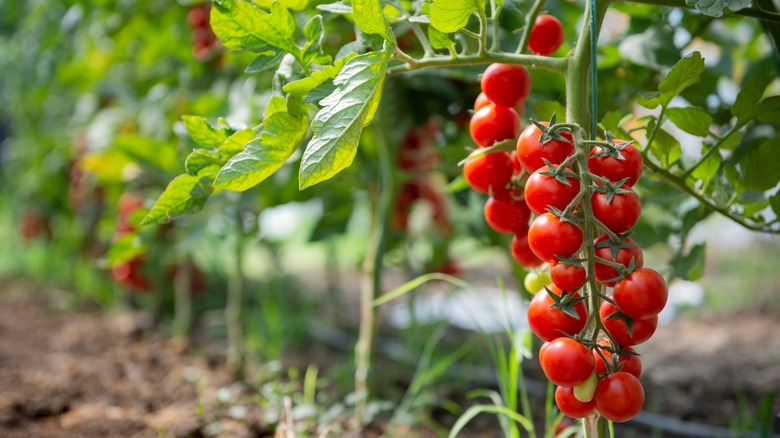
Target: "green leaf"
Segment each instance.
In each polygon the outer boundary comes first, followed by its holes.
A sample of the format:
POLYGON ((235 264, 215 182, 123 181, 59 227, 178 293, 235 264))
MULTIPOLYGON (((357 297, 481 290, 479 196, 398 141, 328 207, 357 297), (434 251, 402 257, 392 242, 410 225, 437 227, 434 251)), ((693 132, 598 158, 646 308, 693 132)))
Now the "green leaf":
POLYGON ((663 129, 659 129, 651 145, 650 146, 652 154, 661 161, 662 166, 669 168, 668 167, 682 157, 682 151, 680 143, 673 136, 663 129))
POLYGON ((480 0, 434 0, 430 8, 430 13, 431 25, 441 32, 448 33, 454 33, 466 26, 472 14, 485 9, 485 2, 480 0))
POLYGON ((740 143, 742 139, 742 135, 736 132, 734 132, 721 142, 720 149, 725 150, 734 150, 740 143))
POLYGON ((183 115, 182 119, 189 134, 195 143, 201 146, 209 148, 216 148, 220 145, 227 139, 231 132, 228 128, 214 126, 210 123, 204 117, 188 115, 183 115))
POLYGON ((361 31, 367 34, 374 34, 382 36, 385 39, 389 46, 394 47, 396 43, 395 37, 386 20, 383 11, 382 6, 379 0, 353 0, 352 3, 353 16, 356 24, 361 31))
POLYGON ((780 125, 780 96, 770 96, 763 100, 760 105, 758 115, 755 117, 764 122, 780 125))
POLYGON ((702 180, 705 185, 717 174, 722 162, 722 158, 720 154, 716 152, 713 152, 691 173, 694 178, 702 180))
POLYGON ((355 156, 363 127, 370 122, 378 106, 390 56, 387 51, 377 51, 354 57, 343 67, 334 80, 337 89, 320 102, 324 107, 316 114, 311 127, 315 135, 308 144, 302 158, 299 176, 299 188, 304 189, 332 177, 351 164, 355 156))
POLYGON ((772 209, 776 215, 780 217, 780 192, 775 193, 771 198, 770 196, 769 202, 772 209))
POLYGON ((244 145, 254 138, 254 134, 253 129, 249 128, 237 132, 226 139, 218 149, 205 149, 201 148, 193 150, 187 158, 185 162, 185 168, 190 175, 196 175, 203 169, 209 166, 214 165, 223 166, 232 157, 244 149, 244 145))
POLYGON ((686 4, 690 7, 693 7, 708 16, 719 18, 723 16, 725 11, 729 10, 732 11, 737 11, 749 7, 751 4, 751 0, 686 0, 686 4))
POLYGON ((558 123, 564 123, 566 111, 564 106, 559 101, 540 101, 533 104, 533 109, 537 117, 541 120, 550 120, 553 114, 556 114, 558 123))
POLYGON ((759 75, 751 78, 744 83, 742 88, 731 108, 731 114, 738 118, 738 123, 743 123, 753 118, 760 113, 761 109, 758 103, 762 97, 767 87, 774 77, 769 75, 759 75))
POLYGON ((673 32, 669 32, 669 29, 659 26, 650 26, 643 32, 627 36, 621 42, 618 46, 618 52, 623 58, 636 64, 642 66, 658 71, 665 71, 675 63, 679 58, 680 54, 679 50, 675 47, 673 39, 673 32))
POLYGON ((142 243, 136 232, 132 232, 122 236, 112 244, 108 251, 107 256, 108 261, 111 266, 123 262, 131 260, 145 253, 147 249, 142 243))
POLYGON ((743 216, 746 218, 751 218, 763 210, 767 208, 771 204, 767 201, 763 201, 765 202, 753 203, 748 204, 743 207, 743 216))
POLYGON ((142 222, 141 225, 152 223, 165 223, 178 216, 197 213, 201 210, 213 191, 212 185, 218 166, 211 166, 196 176, 186 174, 180 175, 171 181, 142 222))
POLYGON ((453 46, 455 42, 451 39, 449 34, 442 32, 438 30, 432 26, 428 26, 428 36, 431 44, 434 49, 438 50, 453 46))
POLYGON ((263 10, 246 0, 216 0, 212 9, 210 23, 214 32, 226 48, 240 50, 253 50, 262 49, 268 45, 275 47, 299 57, 301 50, 295 43, 294 33, 297 27, 294 18, 291 13, 277 2, 270 3, 270 13, 263 10))
POLYGON ((674 271, 673 276, 686 280, 695 281, 701 278, 704 272, 705 264, 705 244, 701 243, 692 247, 687 254, 677 253, 670 263, 674 271))
POLYGON ((308 117, 305 111, 306 106, 299 96, 291 96, 287 103, 282 96, 274 96, 264 118, 263 129, 259 137, 247 143, 243 151, 232 157, 220 170, 214 183, 215 187, 238 191, 244 191, 260 183, 274 173, 289 159, 305 136, 308 128, 308 117))
POLYGON ((739 161, 740 171, 740 186, 745 190, 765 191, 774 187, 780 182, 780 146, 779 148, 780 136, 766 141, 749 153, 743 156, 739 161))
POLYGON ((675 64, 667 76, 659 85, 658 89, 659 93, 650 95, 640 96, 637 100, 639 104, 651 109, 659 105, 666 107, 672 99, 681 93, 684 89, 698 81, 704 69, 704 61, 699 52, 692 52, 675 64))
POLYGON ((323 11, 338 14, 352 14, 352 7, 342 2, 334 2, 336 3, 325 4, 317 6, 317 9, 323 11))
POLYGON ((273 69, 275 69, 280 63, 286 52, 277 49, 271 46, 267 45, 267 50, 261 51, 249 64, 245 69, 245 73, 251 74, 273 69))
POLYGON ((632 115, 623 116, 620 112, 616 111, 608 111, 601 120, 600 125, 602 129, 606 131, 615 132, 619 130, 620 126, 630 119, 632 115))
POLYGON ((288 83, 283 88, 283 92, 293 94, 306 95, 316 88, 332 79, 336 77, 343 67, 348 61, 357 55, 353 53, 335 61, 332 65, 325 66, 321 69, 314 72, 309 76, 305 78, 288 83))
POLYGON ((709 128, 713 122, 712 116, 708 113, 698 108, 689 107, 687 108, 668 108, 666 113, 672 123, 682 130, 690 134, 702 137, 710 136, 710 132, 709 128))

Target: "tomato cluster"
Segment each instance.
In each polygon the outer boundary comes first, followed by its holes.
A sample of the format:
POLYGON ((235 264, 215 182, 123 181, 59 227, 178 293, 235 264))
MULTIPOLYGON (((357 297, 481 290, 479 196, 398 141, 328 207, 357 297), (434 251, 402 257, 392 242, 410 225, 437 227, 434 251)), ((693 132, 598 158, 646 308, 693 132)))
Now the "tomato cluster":
POLYGON ((188 13, 187 20, 192 30, 193 53, 198 60, 207 60, 214 54, 218 46, 218 40, 211 28, 209 22, 210 4, 207 2, 192 7, 188 13))

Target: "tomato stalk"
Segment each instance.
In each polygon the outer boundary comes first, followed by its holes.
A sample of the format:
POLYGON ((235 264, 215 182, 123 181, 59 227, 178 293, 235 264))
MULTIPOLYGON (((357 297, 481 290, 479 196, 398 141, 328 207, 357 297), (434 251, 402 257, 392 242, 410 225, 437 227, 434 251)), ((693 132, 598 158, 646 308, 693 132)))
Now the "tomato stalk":
POLYGON ((535 0, 535 1, 525 18, 525 27, 516 51, 516 53, 521 54, 527 51, 528 43, 530 39, 530 35, 537 17, 541 12, 546 3, 546 0, 535 0))
POLYGON ((243 221, 241 215, 241 197, 235 204, 235 239, 233 253, 233 268, 230 272, 228 278, 226 305, 224 311, 224 315, 227 333, 227 363, 229 370, 239 377, 243 369, 243 353, 241 348, 242 332, 240 316, 244 285, 244 279, 242 267, 244 244, 244 239, 243 221))

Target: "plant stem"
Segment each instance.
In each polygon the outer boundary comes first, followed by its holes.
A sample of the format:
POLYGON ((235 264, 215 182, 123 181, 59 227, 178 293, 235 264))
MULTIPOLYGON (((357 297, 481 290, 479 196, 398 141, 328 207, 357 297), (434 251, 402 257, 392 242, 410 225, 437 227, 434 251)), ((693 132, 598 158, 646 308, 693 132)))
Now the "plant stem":
POLYGON ((376 321, 375 308, 373 304, 374 300, 381 292, 382 268, 382 261, 384 257, 386 232, 393 194, 393 174, 392 163, 384 134, 380 128, 381 117, 380 121, 373 125, 376 134, 375 139, 379 168, 378 183, 379 196, 366 255, 363 266, 363 277, 361 285, 360 317, 359 334, 355 350, 356 359, 355 380, 355 390, 358 396, 358 400, 355 407, 355 419, 360 427, 364 424, 369 394, 368 375, 370 371, 376 321))
POLYGON ((233 250, 233 269, 230 273, 228 279, 226 306, 224 312, 227 334, 227 364, 230 371, 239 377, 243 367, 243 353, 241 347, 242 333, 240 316, 244 284, 242 267, 244 234, 241 213, 241 204, 240 199, 235 206, 235 213, 236 241, 233 250))
POLYGON ((594 413, 588 416, 583 419, 583 426, 584 434, 585 438, 599 438, 598 423, 599 415, 594 413))
POLYGON ((522 35, 516 50, 516 54, 521 54, 526 52, 529 39, 530 39, 530 35, 537 17, 546 3, 546 0, 535 0, 535 1, 525 18, 525 23, 522 35))
POLYGON ((193 267, 189 260, 184 261, 186 262, 180 264, 180 268, 176 270, 173 283, 174 293, 174 311, 173 332, 176 337, 186 339, 190 327, 192 311, 191 286, 191 282, 193 267))
POLYGON ((480 54, 463 55, 456 58, 449 56, 443 56, 425 57, 418 59, 413 63, 407 63, 393 66, 388 69, 388 73, 392 75, 430 68, 469 66, 479 64, 501 63, 525 65, 530 65, 541 68, 560 73, 566 72, 569 60, 566 58, 556 58, 534 55, 493 52, 486 51, 480 54))
POLYGON ((750 122, 746 121, 747 122, 738 123, 733 126, 726 134, 719 138, 717 142, 709 149, 704 153, 697 163, 692 166, 683 173, 682 178, 685 179, 689 176, 700 166, 706 161, 709 156, 719 150, 722 145, 730 136, 734 134, 740 130, 750 122))
MULTIPOLYGON (((737 11, 731 11, 730 14, 740 16, 756 18, 765 21, 775 23, 780 23, 780 14, 752 8, 744 8, 737 11)), ((686 8, 690 8, 690 7, 685 0, 618 0, 622 1, 659 6, 686 8)))

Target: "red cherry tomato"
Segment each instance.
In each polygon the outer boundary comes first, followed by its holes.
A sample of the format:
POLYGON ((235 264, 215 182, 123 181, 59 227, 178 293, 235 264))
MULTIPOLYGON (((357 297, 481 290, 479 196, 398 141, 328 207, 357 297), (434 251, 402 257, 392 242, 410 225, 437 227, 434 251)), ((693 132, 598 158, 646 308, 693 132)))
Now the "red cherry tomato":
MULTIPOLYGON (((484 193, 503 191, 506 186, 510 181, 513 173, 513 168, 509 154, 502 152, 484 154, 470 159, 464 164, 464 176, 471 188, 479 192, 484 193)), ((476 151, 470 155, 475 155, 476 151)))
MULTIPOLYGON (((566 335, 576 335, 584 328, 587 321, 587 310, 583 300, 574 305, 574 309, 579 318, 575 318, 562 310, 551 306, 555 303, 545 289, 540 290, 542 291, 537 292, 529 303, 528 310, 528 322, 531 329, 538 337, 546 341, 551 341, 566 335)), ((546 287, 557 296, 562 296, 563 291, 554 285, 550 285, 546 287)), ((579 298, 580 294, 576 293, 571 298, 579 298)))
POLYGON ((481 92, 475 100, 473 108, 475 112, 483 107, 493 103, 487 96, 484 92, 481 92))
MULTIPOLYGON (((626 185, 631 186, 635 185, 642 173, 643 167, 643 158, 640 151, 632 144, 619 149, 622 160, 610 155, 594 158, 594 156, 603 152, 603 150, 600 146, 596 146, 592 149, 588 163, 588 169, 594 174, 605 178, 614 183, 628 177, 626 185)), ((615 145, 618 146, 626 142, 619 140, 614 140, 615 145)))
POLYGON ((618 311, 617 308, 605 300, 600 307, 600 317, 604 325, 617 343, 622 347, 637 345, 648 340, 652 336, 656 329, 658 324, 658 316, 642 320, 637 319, 633 320, 633 325, 631 334, 629 334, 628 328, 625 319, 621 318, 607 319, 609 316, 618 311))
POLYGON ((521 127, 519 117, 514 109, 493 104, 488 104, 475 112, 472 117, 470 123, 469 128, 471 136, 475 143, 481 147, 487 147, 496 142, 504 140, 517 138, 521 127))
POLYGON ((565 36, 563 27, 560 21, 556 18, 550 15, 545 14, 537 17, 528 42, 528 47, 531 52, 540 55, 549 55, 558 50, 564 41, 565 36))
MULTIPOLYGON (((569 142, 556 140, 552 140, 544 144, 539 141, 542 134, 541 130, 535 125, 531 123, 522 133, 518 139, 517 148, 518 159, 524 168, 528 173, 532 173, 546 164, 542 159, 546 159, 553 164, 557 165, 563 162, 566 158, 574 153, 574 144, 572 135, 568 132, 564 132, 560 135, 569 142)), ((548 122, 541 122, 541 125, 548 126, 548 122)))
MULTIPOLYGON (((624 266, 629 267, 633 258, 635 268, 641 268, 643 265, 643 254, 640 247, 630 238, 625 239, 624 244, 633 246, 617 249, 617 255, 613 257, 611 246, 598 246, 604 242, 609 242, 609 238, 605 233, 594 240, 596 247, 595 249, 597 257, 610 261, 622 264, 624 266)), ((611 282, 607 280, 615 279, 619 274, 615 268, 602 263, 595 262, 595 276, 596 280, 605 285, 610 287, 614 285, 614 281, 611 282)))
POLYGON ((642 268, 635 271, 625 278, 617 282, 614 287, 613 298, 618 308, 626 315, 635 319, 647 319, 656 316, 665 307, 668 296, 667 286, 663 277, 657 271, 647 268, 642 268))
POLYGON ((112 275, 116 282, 134 291, 142 293, 151 291, 151 283, 143 271, 145 263, 143 258, 139 256, 130 260, 114 264, 111 269, 112 275))
POLYGON ((487 201, 484 208, 484 215, 487 222, 496 232, 510 234, 527 233, 528 229, 528 222, 530 218, 530 211, 521 197, 514 197, 514 191, 505 190, 494 193, 487 201))
POLYGON ((523 66, 510 64, 500 64, 496 63, 490 65, 483 74, 481 80, 481 88, 484 94, 493 102, 498 105, 505 107, 513 107, 523 100, 529 95, 531 88, 531 81, 530 74, 523 66))
POLYGON ((580 189, 580 181, 575 177, 565 177, 568 186, 558 180, 553 176, 543 174, 551 171, 547 166, 543 166, 531 174, 525 186, 524 195, 529 208, 535 214, 540 215, 548 211, 548 206, 550 206, 563 211, 568 205, 577 195, 580 189))
POLYGON ((574 395, 574 389, 571 387, 557 386, 555 393, 555 398, 556 404, 562 413, 570 417, 578 419, 583 418, 595 412, 596 409, 594 400, 584 403, 578 400, 574 395))
POLYGON ((514 174, 519 174, 523 172, 523 169, 517 158, 517 155, 516 150, 514 150, 510 152, 510 158, 512 162, 514 174))
POLYGON ((565 257, 569 257, 573 255, 578 251, 582 244, 582 232, 579 227, 571 223, 561 221, 561 219, 551 213, 545 213, 535 218, 529 229, 528 236, 529 246, 536 256, 545 261, 554 263, 559 260, 557 256, 565 257))
POLYGON ((594 370, 595 363, 589 348, 579 342, 567 337, 560 337, 551 341, 549 346, 545 350, 544 354, 541 358, 541 366, 543 371, 549 380, 557 385, 567 387, 574 387, 584 382, 590 377, 594 370))
POLYGON ((527 233, 520 234, 517 234, 513 237, 510 248, 513 257, 518 264, 528 269, 536 267, 542 264, 544 262, 536 256, 531 250, 529 246, 527 233))
POLYGON ((596 191, 591 198, 591 203, 593 211, 593 215, 612 231, 617 234, 623 233, 631 228, 638 222, 641 212, 641 204, 638 196, 628 185, 624 185, 620 188, 628 191, 628 193, 617 193, 608 203, 606 194, 596 191))
POLYGON ((581 266, 567 264, 562 262, 558 262, 551 267, 551 273, 550 273, 552 281, 556 286, 565 291, 574 291, 579 289, 586 281, 587 273, 585 269, 581 266))
POLYGON ((596 408, 603 417, 614 422, 623 422, 631 419, 638 415, 641 410, 644 403, 644 391, 642 385, 636 377, 626 372, 617 372, 608 375, 600 379, 594 397, 596 408))
MULTIPOLYGON (((642 369, 642 364, 639 356, 631 354, 620 354, 618 360, 619 370, 633 375, 638 378, 640 377, 642 369)), ((594 347, 593 352, 595 364, 595 372, 599 375, 607 373, 609 371, 604 361, 594 347)), ((601 353, 611 366, 613 366, 613 354, 609 351, 605 349, 600 349, 601 353)), ((609 340, 603 339, 598 344, 605 347, 611 347, 609 340)), ((628 353, 637 353, 632 347, 625 347, 621 350, 628 353)))
POLYGON ((209 22, 208 10, 207 6, 200 5, 194 7, 188 12, 187 19, 191 27, 196 28, 208 26, 209 22))

